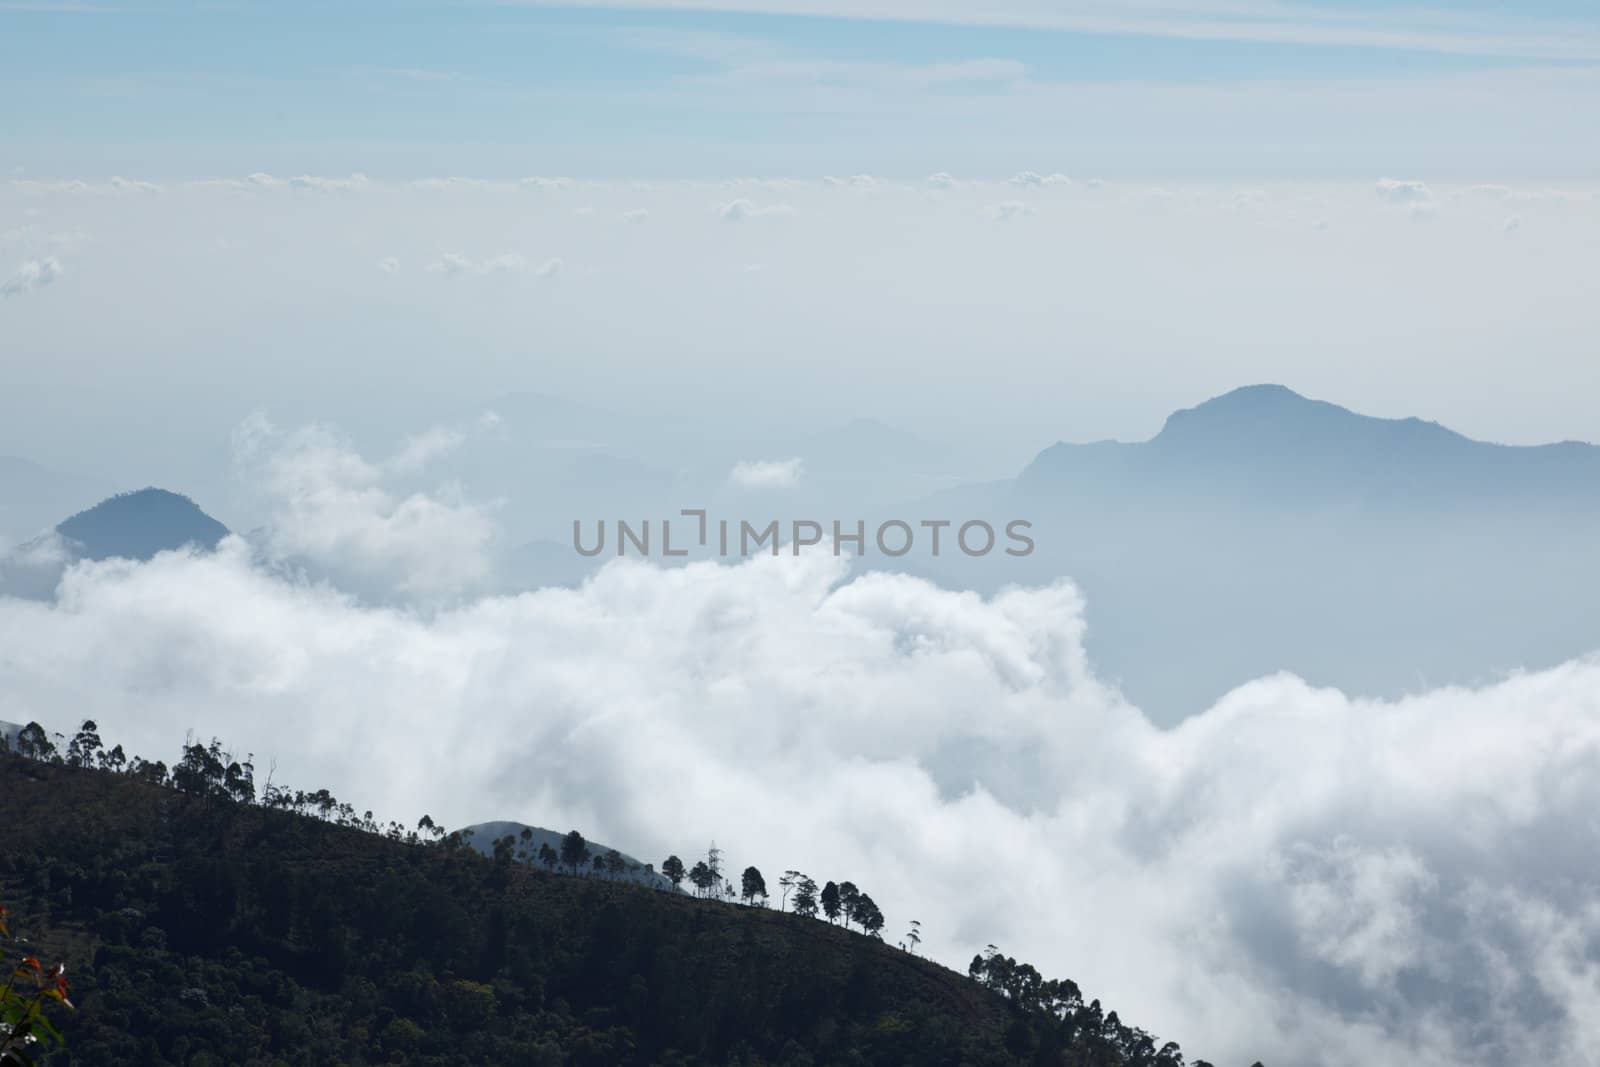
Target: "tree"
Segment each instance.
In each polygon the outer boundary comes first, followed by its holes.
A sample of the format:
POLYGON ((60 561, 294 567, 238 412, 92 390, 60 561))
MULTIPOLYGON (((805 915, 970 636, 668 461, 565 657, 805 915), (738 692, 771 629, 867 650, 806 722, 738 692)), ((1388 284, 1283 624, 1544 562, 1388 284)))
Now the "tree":
POLYGON ((590 851, 582 834, 574 829, 563 838, 560 848, 560 861, 569 868, 574 875, 578 872, 579 867, 587 863, 590 856, 590 851))
POLYGON ((768 894, 762 874, 755 866, 748 866, 742 874, 741 895, 747 903, 753 903, 754 899, 759 897, 765 900, 768 894))
POLYGON ((840 896, 838 886, 831 880, 826 883, 821 891, 820 900, 823 912, 830 924, 837 919, 840 911, 840 896))
POLYGON ((869 936, 881 939, 880 934, 885 922, 884 917, 869 895, 861 894, 856 907, 856 921, 869 936))
POLYGON ((593 854, 592 859, 591 868, 593 873, 598 876, 604 873, 606 869, 606 862, 604 856, 599 854, 593 854))
POLYGON ((669 855, 662 865, 662 873, 672 885, 674 891, 678 891, 680 886, 686 875, 686 871, 683 862, 675 855, 669 855))
POLYGON ((786 910, 786 902, 788 894, 803 876, 799 871, 787 869, 779 879, 779 883, 782 890, 780 897, 780 911, 786 910))
POLYGON ((606 853, 605 860, 607 872, 614 879, 618 878, 627 870, 627 863, 616 849, 611 849, 606 853))
POLYGON ((127 765, 127 759, 122 746, 118 744, 100 757, 100 768, 116 773, 122 773, 127 765))
POLYGON ((68 745, 67 762, 74 767, 87 768, 95 764, 97 755, 103 750, 103 745, 98 733, 97 724, 92 720, 85 720, 81 725, 79 731, 68 745))
POLYGON ((40 761, 50 761, 56 758, 57 750, 40 724, 31 720, 17 735, 16 750, 21 756, 40 761))
POLYGON ((861 894, 857 887, 851 881, 845 881, 839 884, 839 902, 845 925, 847 929, 852 921, 858 921, 856 911, 861 894))
POLYGON ((795 914, 807 917, 815 917, 817 910, 817 885, 810 877, 802 876, 795 888, 795 914))
POLYGON ((916 954, 917 948, 920 944, 922 939, 920 933, 921 922, 917 920, 911 920, 910 928, 906 936, 906 941, 909 951, 912 955, 916 954))
POLYGON ((704 896, 711 886, 714 878, 707 863, 703 861, 698 861, 690 871, 688 877, 690 881, 695 887, 697 896, 704 896))
POLYGON ((542 842, 539 847, 537 855, 539 862, 548 869, 553 871, 559 861, 559 853, 547 842, 542 842))

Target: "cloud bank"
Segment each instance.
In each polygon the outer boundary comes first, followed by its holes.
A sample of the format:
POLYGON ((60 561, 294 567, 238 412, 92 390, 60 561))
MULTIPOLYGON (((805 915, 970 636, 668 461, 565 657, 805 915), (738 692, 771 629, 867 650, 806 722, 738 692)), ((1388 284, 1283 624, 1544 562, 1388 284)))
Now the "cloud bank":
MULTIPOLYGON (((1287 676, 1258 679, 1172 731, 1158 730, 1095 674, 1084 652, 1085 606, 1070 582, 983 598, 892 573, 853 577, 826 555, 671 568, 617 560, 581 588, 469 600, 434 609, 375 607, 260 562, 260 550, 231 537, 217 554, 71 566, 53 604, 0 598, 2 716, 65 728, 88 716, 133 751, 169 757, 189 728, 276 763, 279 781, 329 788, 358 807, 413 821, 425 811, 454 825, 496 816, 585 831, 654 858, 716 838, 733 862, 857 881, 885 906, 892 936, 916 917, 935 956, 958 967, 988 941, 1082 985, 1130 1019, 1215 1061, 1311 1065, 1591 1064, 1600 1050, 1600 911, 1594 892, 1600 798, 1600 662, 1582 661, 1475 690, 1440 690, 1389 703, 1356 701, 1287 676)), ((471 582, 479 545, 475 514, 381 489, 383 482, 451 444, 447 434, 416 439, 383 465, 363 461, 316 430, 287 435, 256 424, 258 475, 283 503, 272 542, 283 551, 385 565, 395 583, 433 590, 471 582)))

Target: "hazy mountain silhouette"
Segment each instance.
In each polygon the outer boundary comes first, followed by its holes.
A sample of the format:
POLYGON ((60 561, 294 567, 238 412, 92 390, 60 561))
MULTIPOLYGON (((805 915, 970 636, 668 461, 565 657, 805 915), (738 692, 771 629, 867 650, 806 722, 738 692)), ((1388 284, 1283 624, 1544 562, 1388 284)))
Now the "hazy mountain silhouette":
MULTIPOLYGON (((472 831, 471 847, 486 855, 493 855, 493 841, 506 835, 517 838, 517 848, 525 848, 530 855, 536 855, 540 846, 546 844, 558 852, 565 834, 513 821, 489 821, 462 828, 472 831), (520 834, 525 829, 531 832, 528 842, 521 841, 520 834)), ((664 889, 670 887, 670 883, 661 875, 643 870, 645 863, 617 850, 629 867, 639 867, 638 871, 626 871, 618 879, 664 889)), ((587 841, 591 855, 605 856, 612 847, 595 841, 587 841)))
POLYGON ((1383 419, 1357 414, 1334 404, 1305 398, 1279 384, 1243 387, 1170 416, 1159 434, 1145 443, 1056 444, 1042 452, 1018 479, 1018 488, 1033 494, 1083 487, 1135 495, 1152 492, 1181 493, 1280 507, 1311 501, 1372 506, 1477 506, 1540 501, 1561 507, 1594 508, 1600 501, 1600 447, 1575 441, 1536 446, 1507 446, 1472 440, 1438 424, 1415 418, 1383 419))
POLYGON ((76 558, 94 560, 113 558, 148 560, 158 553, 190 546, 211 550, 230 532, 225 526, 205 513, 190 498, 155 487, 114 496, 61 522, 55 529, 76 558))
POLYGON ((1514 669, 1547 667, 1600 647, 1600 448, 1580 442, 1512 447, 1476 441, 1430 421, 1371 418, 1272 384, 1241 388, 1172 415, 1154 438, 1143 442, 1060 443, 1044 450, 1014 481, 975 486, 923 502, 924 512, 1030 519, 1038 549, 1026 559, 964 559, 956 552, 916 568, 938 581, 990 591, 1009 583, 1073 578, 1087 595, 1087 646, 1097 669, 1158 721, 1173 722, 1203 710, 1228 689, 1279 669, 1359 695, 1392 696, 1433 685, 1482 683, 1514 669))

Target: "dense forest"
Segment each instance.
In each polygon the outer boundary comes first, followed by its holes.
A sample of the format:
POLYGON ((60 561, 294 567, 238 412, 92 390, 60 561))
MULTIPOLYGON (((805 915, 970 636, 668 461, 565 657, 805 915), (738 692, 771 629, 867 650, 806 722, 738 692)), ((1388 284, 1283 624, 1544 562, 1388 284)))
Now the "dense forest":
POLYGON ((34 1014, 65 1037, 14 1047, 40 1064, 324 1065, 903 1064, 1176 1067, 1192 1061, 1078 992, 991 948, 963 976, 915 954, 916 925, 898 949, 877 938, 883 914, 860 890, 787 871, 779 883, 790 910, 767 908, 764 877, 747 867, 731 905, 713 875, 715 851, 689 871, 673 856, 662 865, 668 892, 614 876, 616 860, 589 856, 577 831, 551 856, 500 838, 486 857, 426 819, 412 831, 353 812, 325 791, 254 790, 253 768, 212 745, 187 744, 173 769, 102 747, 91 722, 67 745, 57 747, 32 723, 0 757, 0 901, 9 905, 8 962, 46 1004, 34 1014), (63 977, 40 960, 65 962, 63 977))

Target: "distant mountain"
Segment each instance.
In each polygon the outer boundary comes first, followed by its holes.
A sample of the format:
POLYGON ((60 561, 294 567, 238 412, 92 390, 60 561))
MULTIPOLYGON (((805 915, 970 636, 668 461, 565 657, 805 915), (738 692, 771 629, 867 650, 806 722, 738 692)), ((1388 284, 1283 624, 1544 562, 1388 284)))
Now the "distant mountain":
POLYGON ((55 529, 77 558, 95 560, 110 558, 126 558, 144 561, 161 552, 193 546, 211 550, 230 532, 225 526, 205 513, 188 497, 157 488, 147 488, 112 497, 60 523, 55 529))
POLYGON ((922 502, 925 513, 1030 520, 1037 549, 1030 557, 964 559, 958 552, 908 565, 945 584, 985 590, 1070 576, 1087 595, 1087 649, 1098 671, 1162 724, 1196 714, 1239 683, 1283 669, 1357 695, 1392 697, 1423 687, 1486 682, 1518 668, 1545 668, 1600 647, 1600 448, 1579 442, 1513 447, 1477 441, 1424 419, 1377 419, 1273 385, 1243 387, 1171 415, 1157 436, 1142 442, 1059 443, 1044 450, 1012 481, 970 487, 922 502))
POLYGON ((1240 500, 1271 507, 1314 501, 1400 507, 1526 504, 1535 501, 1588 509, 1600 507, 1600 447, 1575 441, 1538 446, 1507 446, 1473 440, 1437 424, 1416 418, 1384 419, 1357 414, 1331 403, 1308 399, 1280 385, 1257 385, 1237 389, 1170 416, 1159 434, 1147 442, 1059 443, 1045 450, 1023 471, 1016 484, 1024 493, 1037 494, 1080 488, 1128 495, 1154 492, 1240 500))
MULTIPOLYGON (((526 849, 530 856, 535 856, 541 845, 547 844, 558 852, 565 834, 512 821, 490 821, 469 826, 462 829, 472 831, 471 846, 484 855, 492 855, 494 840, 507 836, 518 838, 517 847, 526 849), (523 842, 520 836, 523 830, 530 830, 530 840, 523 842)), ((644 871, 645 863, 617 850, 631 869, 623 873, 617 880, 631 882, 661 889, 670 888, 670 883, 662 875, 644 871)), ((605 856, 612 847, 595 841, 588 841, 587 845, 592 855, 605 856)))

